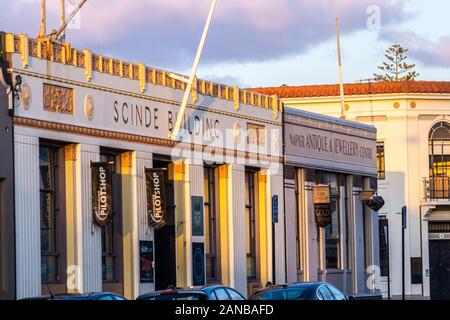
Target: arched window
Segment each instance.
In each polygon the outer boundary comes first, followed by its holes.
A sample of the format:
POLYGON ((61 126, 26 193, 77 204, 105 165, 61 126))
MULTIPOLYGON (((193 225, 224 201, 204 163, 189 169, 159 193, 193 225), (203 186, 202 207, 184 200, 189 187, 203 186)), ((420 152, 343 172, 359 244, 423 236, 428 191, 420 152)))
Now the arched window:
POLYGON ((430 176, 432 183, 435 198, 448 198, 449 196, 450 163, 450 124, 446 122, 439 122, 432 127, 429 136, 429 147, 430 169, 430 176))

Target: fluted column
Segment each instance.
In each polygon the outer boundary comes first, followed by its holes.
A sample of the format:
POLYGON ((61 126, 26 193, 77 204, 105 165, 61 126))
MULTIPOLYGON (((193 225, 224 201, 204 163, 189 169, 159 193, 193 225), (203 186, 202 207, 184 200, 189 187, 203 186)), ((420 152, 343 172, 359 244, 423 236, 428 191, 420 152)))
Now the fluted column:
POLYGON ((36 137, 17 135, 14 138, 15 168, 15 208, 16 242, 16 267, 17 299, 41 295, 41 258, 40 254, 41 250, 40 237, 40 206, 39 159, 39 139, 36 137))

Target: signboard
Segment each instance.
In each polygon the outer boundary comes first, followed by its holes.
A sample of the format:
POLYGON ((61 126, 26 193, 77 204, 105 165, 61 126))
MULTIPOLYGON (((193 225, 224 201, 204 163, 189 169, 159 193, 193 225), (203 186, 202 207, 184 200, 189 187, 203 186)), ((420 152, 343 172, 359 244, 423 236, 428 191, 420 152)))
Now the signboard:
POLYGON ((330 189, 329 185, 317 185, 313 187, 314 200, 314 204, 329 204, 330 202, 330 189))
POLYGON ((331 218, 330 195, 330 185, 318 185, 313 187, 314 208, 315 214, 315 221, 318 226, 323 228, 331 224, 331 218))
POLYGON ((204 234, 204 217, 203 210, 204 208, 203 197, 192 196, 191 199, 192 222, 192 235, 195 236, 203 236, 204 234))
POLYGON ((103 162, 97 163, 91 163, 92 187, 93 213, 94 223, 101 227, 108 225, 112 218, 112 212, 113 208, 112 201, 112 182, 113 168, 111 163, 103 162))
POLYGON ((165 177, 165 173, 166 169, 145 169, 146 176, 147 198, 147 209, 148 221, 149 225, 155 228, 155 229, 159 229, 166 225, 166 220, 165 222, 166 214, 165 177))
POLYGON ((193 286, 201 286, 205 285, 205 259, 204 244, 202 243, 194 243, 192 244, 193 256, 192 260, 193 264, 193 286))
POLYGON ((278 223, 279 219, 279 199, 278 195, 273 195, 272 200, 272 211, 273 223, 276 224, 278 223))
POLYGON ((376 143, 376 133, 362 127, 360 129, 347 127, 344 125, 337 125, 325 121, 324 119, 318 120, 300 116, 286 114, 285 135, 285 150, 288 162, 304 167, 322 168, 328 170, 332 169, 340 171, 357 172, 365 175, 367 174, 375 176, 377 172, 376 158, 377 154, 376 143))
POLYGON ((153 241, 140 241, 139 245, 140 263, 140 283, 154 283, 154 254, 153 241))
POLYGON ((407 207, 405 206, 403 207, 402 208, 402 228, 405 229, 407 228, 407 207))

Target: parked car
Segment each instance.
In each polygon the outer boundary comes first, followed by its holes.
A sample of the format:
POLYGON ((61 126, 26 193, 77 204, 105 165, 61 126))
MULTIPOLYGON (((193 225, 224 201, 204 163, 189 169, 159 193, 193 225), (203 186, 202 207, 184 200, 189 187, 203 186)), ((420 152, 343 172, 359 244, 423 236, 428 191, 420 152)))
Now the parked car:
POLYGON ((239 292, 232 288, 225 286, 219 285, 217 285, 213 286, 207 286, 200 289, 208 295, 208 300, 235 300, 239 301, 246 300, 239 292))
POLYGON ((159 300, 208 300, 208 295, 204 292, 200 290, 194 289, 186 289, 176 288, 174 289, 169 289, 157 291, 145 294, 139 296, 136 300, 154 300, 152 301, 159 300))
POLYGON ((344 294, 329 283, 319 282, 311 282, 307 283, 300 283, 281 285, 276 285, 256 291, 250 298, 250 300, 348 300, 345 294, 344 294))
POLYGON ((98 293, 76 294, 62 294, 48 295, 36 297, 21 299, 24 300, 97 300, 116 301, 120 301, 127 300, 126 298, 120 295, 115 293, 105 292, 100 292, 98 293))
POLYGON ((183 289, 179 288, 175 289, 170 289, 153 292, 139 296, 136 300, 240 300, 246 300, 240 293, 232 288, 226 286, 218 285, 213 286, 206 286, 201 288, 189 289, 183 289))

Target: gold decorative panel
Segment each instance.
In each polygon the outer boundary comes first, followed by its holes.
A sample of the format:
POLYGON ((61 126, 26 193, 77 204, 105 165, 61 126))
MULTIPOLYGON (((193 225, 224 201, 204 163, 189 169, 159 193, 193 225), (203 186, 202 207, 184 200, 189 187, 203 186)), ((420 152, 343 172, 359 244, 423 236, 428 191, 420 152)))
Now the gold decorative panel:
POLYGON ((74 97, 72 88, 67 88, 48 84, 44 84, 43 89, 43 98, 44 110, 59 113, 74 114, 74 97))

